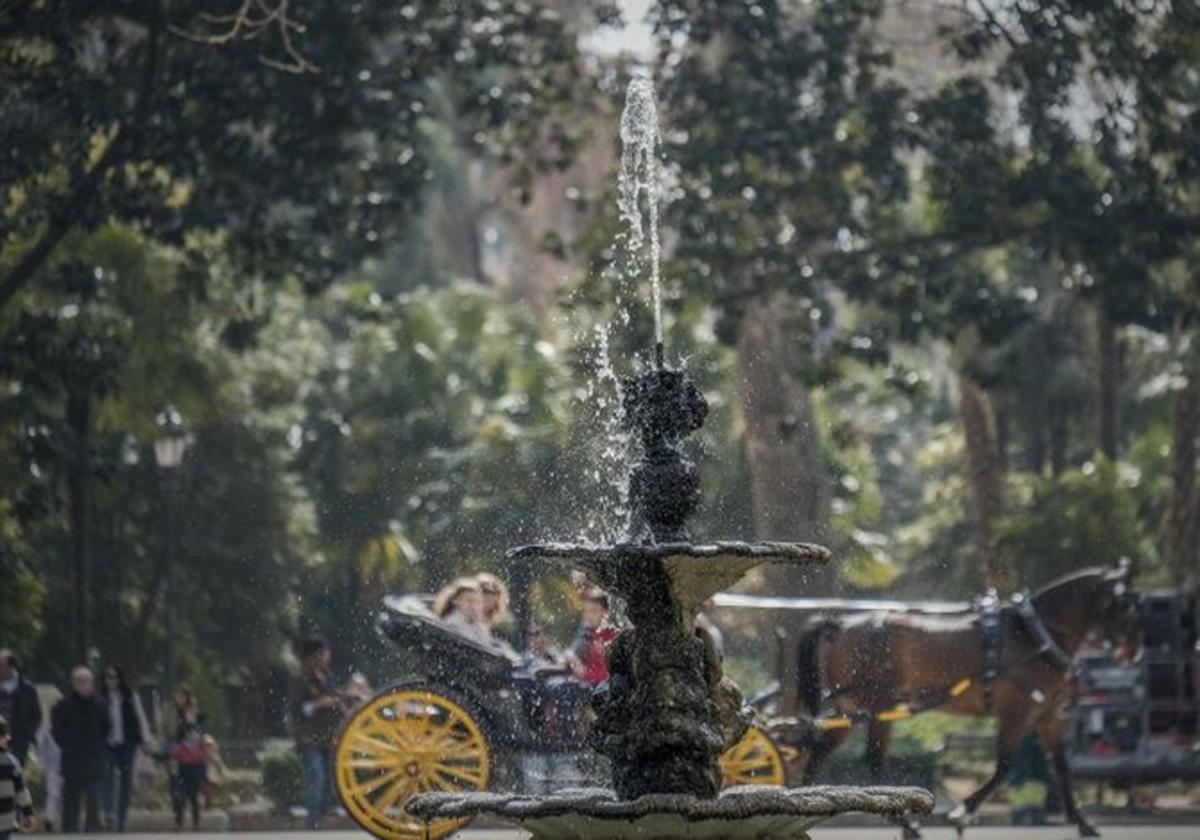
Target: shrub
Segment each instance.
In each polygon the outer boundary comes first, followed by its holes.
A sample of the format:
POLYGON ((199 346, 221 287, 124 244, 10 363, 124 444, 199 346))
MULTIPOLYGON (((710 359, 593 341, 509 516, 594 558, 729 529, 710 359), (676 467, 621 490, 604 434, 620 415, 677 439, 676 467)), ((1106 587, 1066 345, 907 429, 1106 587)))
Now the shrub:
POLYGON ((289 742, 275 741, 269 743, 258 755, 261 770, 263 794, 281 811, 301 802, 303 787, 303 770, 300 756, 289 742))

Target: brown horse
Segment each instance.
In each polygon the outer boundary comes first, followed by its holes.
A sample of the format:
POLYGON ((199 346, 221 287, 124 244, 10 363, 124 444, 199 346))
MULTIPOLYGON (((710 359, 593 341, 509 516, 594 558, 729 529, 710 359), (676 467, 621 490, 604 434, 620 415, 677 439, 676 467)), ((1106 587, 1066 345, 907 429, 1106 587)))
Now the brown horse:
MULTIPOLYGON (((1005 604, 996 616, 998 645, 989 645, 995 652, 990 661, 985 646, 981 612, 955 618, 879 613, 823 621, 801 640, 800 676, 810 714, 830 711, 867 720, 867 760, 873 776, 880 776, 890 737, 889 711, 904 703, 917 710, 934 706, 948 713, 971 716, 995 715, 998 726, 995 774, 949 815, 961 831, 970 823, 979 805, 1003 781, 1021 739, 1033 729, 1052 760, 1067 818, 1076 824, 1081 836, 1099 836, 1075 804, 1064 747, 1065 699, 1070 662, 1090 632, 1098 630, 1126 655, 1132 655, 1139 636, 1136 598, 1131 594, 1129 566, 1114 570, 1090 568, 1055 580, 1023 603, 1005 604), (885 721, 872 716, 882 711, 885 721)), ((804 769, 805 783, 810 782, 824 761, 847 739, 850 729, 832 729, 818 735, 804 769)), ((906 826, 906 836, 916 835, 915 826, 906 826)))

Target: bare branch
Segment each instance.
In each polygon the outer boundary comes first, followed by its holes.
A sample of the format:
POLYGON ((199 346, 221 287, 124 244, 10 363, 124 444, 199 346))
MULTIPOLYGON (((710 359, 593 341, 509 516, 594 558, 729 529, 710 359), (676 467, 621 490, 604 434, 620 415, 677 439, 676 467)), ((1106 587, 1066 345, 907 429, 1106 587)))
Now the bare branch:
POLYGON ((202 14, 197 19, 209 29, 205 31, 191 31, 178 26, 171 26, 167 29, 173 35, 195 43, 210 46, 223 46, 239 40, 251 40, 269 32, 273 33, 286 57, 284 61, 262 57, 263 64, 278 70, 295 73, 318 72, 319 68, 303 55, 292 40, 292 33, 304 33, 305 27, 290 17, 289 10, 290 0, 242 0, 237 10, 228 15, 202 14))
POLYGON ((986 19, 991 28, 1001 35, 1004 39, 1014 51, 1020 51, 1021 45, 1011 31, 1002 24, 993 10, 987 4, 984 0, 976 0, 976 4, 986 19))

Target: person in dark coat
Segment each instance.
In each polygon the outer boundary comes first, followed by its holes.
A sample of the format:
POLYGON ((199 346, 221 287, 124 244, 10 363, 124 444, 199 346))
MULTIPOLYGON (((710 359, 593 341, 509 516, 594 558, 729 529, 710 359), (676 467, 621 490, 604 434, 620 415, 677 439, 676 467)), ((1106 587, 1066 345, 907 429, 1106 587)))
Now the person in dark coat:
POLYGON ((295 740, 304 768, 305 789, 306 825, 309 830, 317 830, 322 817, 332 800, 331 788, 333 775, 332 754, 333 743, 345 712, 344 700, 333 684, 330 668, 331 656, 328 644, 320 638, 311 638, 304 641, 301 648, 302 674, 292 699, 292 717, 295 740))
POLYGON ((94 676, 87 667, 79 666, 72 671, 72 691, 54 707, 51 715, 53 736, 61 751, 61 771, 64 783, 62 825, 64 833, 78 833, 79 809, 82 798, 86 811, 85 832, 92 833, 101 831, 100 803, 106 767, 109 720, 107 711, 96 694, 94 676))
POLYGON ((35 739, 42 720, 42 713, 37 691, 24 677, 19 670, 16 657, 8 649, 0 649, 0 715, 8 720, 11 743, 10 751, 20 765, 24 766, 30 746, 35 739))
POLYGON ((105 670, 101 699, 108 716, 107 762, 104 792, 104 809, 106 828, 110 831, 124 832, 132 794, 134 761, 138 748, 147 741, 147 723, 140 699, 129 685, 123 670, 118 666, 110 664, 105 670))

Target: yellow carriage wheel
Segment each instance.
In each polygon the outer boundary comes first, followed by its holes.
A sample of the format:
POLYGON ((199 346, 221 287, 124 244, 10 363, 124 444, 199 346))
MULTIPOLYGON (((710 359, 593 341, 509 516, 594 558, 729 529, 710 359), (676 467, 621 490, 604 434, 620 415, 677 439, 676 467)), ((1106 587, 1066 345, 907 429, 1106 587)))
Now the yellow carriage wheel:
POLYGON ((724 787, 752 784, 761 785, 784 785, 786 777, 783 755, 768 734, 757 725, 752 725, 739 742, 724 753, 719 760, 724 787))
POLYGON ((387 840, 436 840, 458 829, 467 820, 436 820, 427 825, 404 812, 403 805, 414 794, 430 791, 466 791, 486 789, 489 780, 490 760, 488 745, 480 726, 458 702, 437 691, 421 686, 400 686, 383 691, 354 712, 344 725, 336 744, 334 765, 335 785, 343 806, 359 826, 375 836, 387 840))

